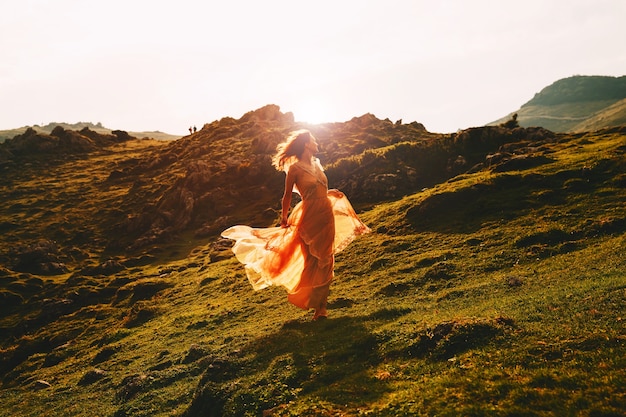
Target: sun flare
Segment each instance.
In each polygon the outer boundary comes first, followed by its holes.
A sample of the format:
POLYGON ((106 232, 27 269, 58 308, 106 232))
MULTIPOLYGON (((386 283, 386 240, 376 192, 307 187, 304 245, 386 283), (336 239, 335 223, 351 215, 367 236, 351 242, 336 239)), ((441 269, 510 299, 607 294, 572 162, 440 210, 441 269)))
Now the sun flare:
POLYGON ((315 103, 309 103, 296 107, 293 112, 295 120, 298 121, 313 124, 317 124, 324 123, 333 122, 332 117, 327 107, 323 105, 315 103))

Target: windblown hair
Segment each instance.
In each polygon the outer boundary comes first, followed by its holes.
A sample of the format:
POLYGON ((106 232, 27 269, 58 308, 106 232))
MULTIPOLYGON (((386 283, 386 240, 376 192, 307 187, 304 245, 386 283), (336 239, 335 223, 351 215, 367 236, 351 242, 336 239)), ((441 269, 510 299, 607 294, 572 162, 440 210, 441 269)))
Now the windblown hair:
POLYGON ((296 162, 300 159, 305 148, 305 145, 313 139, 313 135, 308 130, 302 129, 290 133, 285 142, 280 143, 277 147, 277 152, 272 159, 272 163, 275 168, 280 171, 284 171, 292 164, 296 162))

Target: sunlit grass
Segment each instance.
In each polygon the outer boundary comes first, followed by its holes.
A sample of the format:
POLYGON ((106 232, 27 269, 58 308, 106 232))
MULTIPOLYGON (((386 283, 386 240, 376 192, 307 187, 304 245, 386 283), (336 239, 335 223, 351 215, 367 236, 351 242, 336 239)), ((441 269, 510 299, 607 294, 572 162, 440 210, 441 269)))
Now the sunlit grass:
MULTIPOLYGON (((624 320, 626 293, 625 193, 619 178, 623 163, 623 136, 591 136, 550 144, 553 161, 530 169, 500 173, 484 171, 463 175, 395 201, 381 203, 360 214, 374 232, 360 238, 336 257, 336 277, 329 300, 329 320, 312 323, 311 314, 289 305, 281 287, 252 292, 242 267, 226 248, 184 233, 165 243, 144 263, 132 255, 116 254, 116 259, 134 263, 113 274, 89 277, 68 273, 29 282, 35 275, 4 272, 3 291, 32 286, 53 301, 68 299, 85 304, 62 315, 63 304, 36 300, 37 310, 24 304, 0 320, 4 331, 42 319, 43 325, 4 342, 1 353, 8 359, 16 346, 30 351, 4 378, 0 395, 1 413, 13 416, 49 415, 72 416, 267 415, 277 416, 360 415, 401 416, 620 415, 626 408, 626 374, 624 320)), ((54 229, 74 234, 72 218, 124 199, 125 187, 104 189, 101 202, 78 201, 67 206, 65 225, 54 229)), ((66 179, 50 191, 78 198, 81 190, 97 186, 82 176, 74 177, 60 170, 51 173, 66 179)), ((3 204, 3 219, 24 222, 37 237, 47 216, 37 212, 37 222, 3 204)), ((33 194, 12 192, 16 203, 35 204, 33 194)), ((42 186, 35 169, 23 186, 34 189, 42 186)), ((89 251, 85 264, 99 265, 103 254, 89 251)), ((118 157, 111 154, 98 161, 112 170, 118 157)), ((102 181, 107 176, 94 167, 92 178, 102 181)))

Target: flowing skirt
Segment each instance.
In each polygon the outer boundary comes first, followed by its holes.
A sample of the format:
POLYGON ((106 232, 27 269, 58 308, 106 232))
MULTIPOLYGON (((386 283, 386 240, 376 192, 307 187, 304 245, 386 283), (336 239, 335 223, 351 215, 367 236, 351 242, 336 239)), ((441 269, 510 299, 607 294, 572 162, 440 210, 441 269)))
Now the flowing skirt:
POLYGON ((369 228, 361 222, 345 195, 330 193, 326 198, 312 199, 301 201, 293 208, 288 221, 288 227, 253 228, 245 225, 234 226, 222 232, 222 236, 236 241, 232 249, 238 260, 244 265, 248 279, 254 290, 259 290, 272 285, 280 285, 287 289, 289 302, 303 309, 321 307, 325 304, 329 286, 333 278, 334 254, 342 250, 359 235, 369 232, 369 228))

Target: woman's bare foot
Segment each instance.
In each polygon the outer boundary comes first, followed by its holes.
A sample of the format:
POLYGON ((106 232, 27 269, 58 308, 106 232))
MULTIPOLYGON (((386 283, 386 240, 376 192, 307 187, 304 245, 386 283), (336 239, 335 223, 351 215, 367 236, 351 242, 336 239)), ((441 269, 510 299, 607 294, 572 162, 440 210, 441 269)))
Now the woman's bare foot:
POLYGON ((326 308, 319 308, 321 309, 316 309, 314 314, 313 319, 315 321, 328 318, 327 317, 327 312, 326 308))

